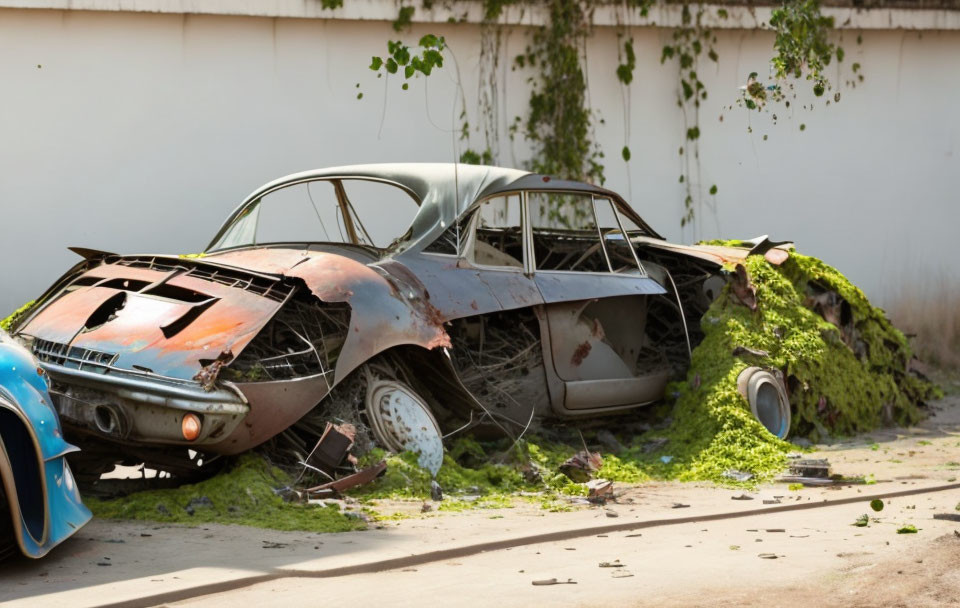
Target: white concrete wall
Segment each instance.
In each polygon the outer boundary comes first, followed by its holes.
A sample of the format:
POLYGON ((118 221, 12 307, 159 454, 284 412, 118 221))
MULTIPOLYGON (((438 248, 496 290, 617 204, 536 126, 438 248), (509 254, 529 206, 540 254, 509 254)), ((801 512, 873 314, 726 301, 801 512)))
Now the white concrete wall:
MULTIPOLYGON (((143 13, 0 9, 0 312, 10 310, 41 291, 77 258, 64 247, 76 245, 122 252, 189 252, 201 250, 229 211, 255 186, 284 174, 318 166, 381 161, 445 161, 455 159, 456 73, 452 64, 402 93, 396 80, 385 84, 365 67, 395 34, 387 22, 143 13)), ((617 41, 611 29, 602 30, 588 45, 590 94, 606 121, 596 132, 607 153, 607 185, 631 196, 636 209, 670 239, 748 237, 763 233, 796 240, 800 248, 839 266, 874 296, 882 299, 903 280, 959 281, 952 245, 960 218, 960 120, 958 114, 960 31, 868 30, 860 47, 853 42, 857 32, 846 32, 847 62, 862 62, 867 81, 854 89, 842 89, 843 101, 825 108, 777 110, 780 121, 730 106, 749 71, 767 72, 772 35, 748 30, 718 30, 720 65, 701 67, 710 95, 702 110, 702 184, 718 184, 716 213, 704 209, 699 233, 680 231, 683 194, 677 149, 683 142, 682 118, 675 104, 675 66, 659 64, 660 49, 670 30, 647 27, 634 30, 639 63, 631 96, 630 165, 618 158, 624 142, 624 106, 614 74, 617 41)), ((476 105, 479 27, 470 25, 420 24, 404 37, 412 40, 428 30, 446 35, 456 56, 471 111, 476 105)), ((524 75, 505 70, 501 91, 510 93, 501 108, 503 125, 526 106, 524 75)), ((525 145, 502 138, 501 163, 519 165, 527 158, 525 145)), ((512 30, 505 57, 510 58, 525 44, 522 30, 512 30)))

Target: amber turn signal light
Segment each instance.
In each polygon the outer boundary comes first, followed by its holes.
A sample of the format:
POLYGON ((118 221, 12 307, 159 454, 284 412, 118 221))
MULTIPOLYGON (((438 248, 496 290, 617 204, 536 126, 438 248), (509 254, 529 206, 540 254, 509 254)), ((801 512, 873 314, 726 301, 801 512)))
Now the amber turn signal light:
POLYGON ((182 433, 185 440, 189 441, 193 441, 199 437, 201 430, 201 421, 199 417, 192 413, 188 413, 183 416, 181 427, 182 433))

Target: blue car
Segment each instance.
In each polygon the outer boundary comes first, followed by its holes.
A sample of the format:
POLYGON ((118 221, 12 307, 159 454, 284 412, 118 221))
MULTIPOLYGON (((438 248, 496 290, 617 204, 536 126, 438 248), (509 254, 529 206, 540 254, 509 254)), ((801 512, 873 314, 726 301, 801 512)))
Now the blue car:
POLYGON ((64 455, 78 449, 65 442, 58 416, 51 402, 47 377, 33 356, 0 329, 0 559, 19 552, 31 558, 40 558, 91 520, 91 512, 82 504, 78 487, 64 455))

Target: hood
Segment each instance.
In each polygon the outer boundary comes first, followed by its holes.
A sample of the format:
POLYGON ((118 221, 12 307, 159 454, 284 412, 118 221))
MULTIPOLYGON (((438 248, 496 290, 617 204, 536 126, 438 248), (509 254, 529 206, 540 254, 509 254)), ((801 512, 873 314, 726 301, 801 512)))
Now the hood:
POLYGON ((26 324, 18 328, 17 336, 32 338, 34 353, 44 362, 100 373, 116 368, 190 381, 204 367, 217 360, 231 359, 241 351, 279 309, 294 288, 283 283, 281 277, 249 272, 195 260, 161 256, 109 256, 77 276, 63 289, 40 304, 26 324))

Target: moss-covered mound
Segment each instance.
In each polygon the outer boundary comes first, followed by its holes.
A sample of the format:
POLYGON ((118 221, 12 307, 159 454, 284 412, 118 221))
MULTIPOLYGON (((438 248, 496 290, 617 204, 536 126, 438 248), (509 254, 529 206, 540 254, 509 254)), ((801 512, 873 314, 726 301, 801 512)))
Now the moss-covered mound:
POLYGON ((290 485, 293 480, 278 468, 270 466, 261 455, 248 454, 239 458, 229 469, 206 481, 177 488, 139 492, 126 497, 110 500, 86 499, 85 502, 97 517, 192 524, 211 523, 236 524, 281 530, 301 530, 317 532, 338 532, 362 529, 366 526, 362 520, 342 514, 336 505, 322 506, 285 502, 276 490, 290 485))
POLYGON ((792 252, 780 267, 771 264, 762 256, 751 256, 743 263, 756 290, 757 307, 754 312, 740 302, 728 286, 701 319, 705 340, 693 351, 693 362, 685 382, 673 385, 670 390, 676 399, 669 428, 643 437, 644 442, 657 438, 668 440, 657 453, 640 455, 636 446, 625 457, 634 457, 652 476, 677 479, 726 481, 725 472, 734 469, 768 477, 783 468, 786 453, 795 447, 774 437, 753 417, 736 387, 737 376, 750 365, 780 369, 787 379, 793 413, 791 436, 821 440, 832 435, 842 436, 873 429, 884 423, 914 424, 923 416, 917 406, 936 391, 931 385, 906 372, 911 353, 904 335, 889 323, 882 311, 870 305, 863 293, 836 270, 814 258, 792 252), (816 310, 817 297, 832 292, 838 295, 836 324, 829 322, 816 310), (745 354, 733 356, 738 346, 768 355, 745 354))

